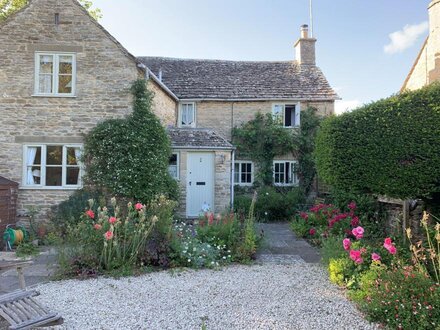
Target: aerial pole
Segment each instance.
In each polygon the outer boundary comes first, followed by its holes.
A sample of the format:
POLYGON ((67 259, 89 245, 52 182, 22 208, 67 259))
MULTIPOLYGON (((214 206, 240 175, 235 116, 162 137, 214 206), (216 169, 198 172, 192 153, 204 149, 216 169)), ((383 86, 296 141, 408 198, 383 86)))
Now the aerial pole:
POLYGON ((310 36, 312 39, 314 34, 313 31, 313 11, 312 0, 309 0, 309 4, 310 20, 310 36))

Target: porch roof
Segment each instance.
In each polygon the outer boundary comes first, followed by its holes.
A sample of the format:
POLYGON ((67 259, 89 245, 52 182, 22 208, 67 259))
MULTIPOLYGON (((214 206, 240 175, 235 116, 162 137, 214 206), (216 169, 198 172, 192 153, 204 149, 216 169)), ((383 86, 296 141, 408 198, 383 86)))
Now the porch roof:
POLYGON ((204 149, 208 150, 222 149, 231 150, 235 147, 224 138, 212 130, 211 129, 191 128, 168 128, 168 133, 170 137, 172 144, 172 149, 204 149))

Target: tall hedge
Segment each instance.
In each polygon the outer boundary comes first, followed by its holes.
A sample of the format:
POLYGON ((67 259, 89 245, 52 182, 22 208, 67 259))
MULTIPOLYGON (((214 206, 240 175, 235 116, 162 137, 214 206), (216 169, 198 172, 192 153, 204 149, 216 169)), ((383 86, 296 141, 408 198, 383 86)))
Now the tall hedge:
POLYGON ((138 80, 132 85, 133 103, 133 113, 122 119, 115 119, 107 120, 97 125, 85 138, 84 155, 86 167, 86 183, 102 189, 112 194, 130 198, 144 202, 148 202, 160 193, 176 199, 177 191, 177 185, 168 172, 168 162, 171 151, 169 138, 166 131, 151 109, 152 94, 148 91, 144 80, 138 80))
POLYGON ((338 189, 355 192, 363 192, 386 195, 397 198, 425 198, 440 190, 440 84, 434 84, 417 91, 407 92, 366 105, 352 112, 336 117, 330 117, 323 122, 317 136, 315 154, 319 176, 327 183, 338 189))

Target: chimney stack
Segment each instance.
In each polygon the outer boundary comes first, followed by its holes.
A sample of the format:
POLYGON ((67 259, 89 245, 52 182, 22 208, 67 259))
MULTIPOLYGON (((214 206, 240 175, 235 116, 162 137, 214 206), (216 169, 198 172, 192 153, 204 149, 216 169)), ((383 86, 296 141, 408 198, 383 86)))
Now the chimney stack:
POLYGON ((308 30, 308 25, 301 25, 300 39, 294 44, 295 50, 295 57, 297 62, 302 65, 316 65, 315 54, 315 48, 316 38, 309 38, 308 30))

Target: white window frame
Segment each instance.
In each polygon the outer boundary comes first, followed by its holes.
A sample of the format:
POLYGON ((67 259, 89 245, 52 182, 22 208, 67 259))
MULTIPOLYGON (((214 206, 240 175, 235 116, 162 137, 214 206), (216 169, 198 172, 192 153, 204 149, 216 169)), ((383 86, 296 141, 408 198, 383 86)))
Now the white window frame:
POLYGON ((194 102, 181 102, 180 104, 179 102, 178 121, 178 127, 185 128, 195 128, 196 126, 196 116, 197 112, 196 107, 196 103, 194 102), (183 125, 182 122, 182 109, 183 105, 192 105, 193 109, 193 121, 191 125, 183 125))
POLYGON ((273 184, 276 186, 297 186, 299 183, 297 175, 297 173, 291 171, 297 166, 298 162, 294 160, 274 160, 273 163, 273 184), (284 179, 284 183, 279 183, 275 182, 275 164, 287 164, 285 163, 289 163, 290 170, 289 174, 294 177, 288 179, 286 183, 286 178, 284 179))
MULTIPOLYGON (((176 155, 176 173, 177 173, 176 177, 172 177, 176 180, 180 180, 180 152, 172 152, 172 155, 176 155)), ((170 166, 171 165, 168 165, 168 169, 170 166)))
POLYGON ((245 186, 252 186, 254 182, 254 163, 251 161, 244 160, 234 161, 234 185, 245 186), (241 178, 242 170, 241 165, 244 163, 249 164, 250 162, 251 166, 251 181, 250 183, 246 182, 241 182, 241 178), (235 164, 239 164, 239 172, 235 171, 235 164), (235 182, 235 174, 238 173, 239 182, 235 182))
POLYGON ((272 106, 272 114, 275 120, 276 116, 275 115, 275 108, 277 107, 281 107, 282 109, 282 126, 285 128, 296 128, 300 126, 301 108, 300 102, 287 102, 283 103, 273 103, 272 106), (294 115, 295 120, 295 124, 292 126, 285 126, 285 107, 287 106, 294 106, 295 108, 295 117, 294 115))
POLYGON ((76 53, 63 52, 61 53, 39 52, 35 52, 35 63, 34 88, 34 92, 33 96, 56 97, 74 97, 76 94, 76 53), (72 89, 71 93, 58 93, 59 73, 59 56, 72 56, 72 89), (39 90, 40 61, 40 56, 53 56, 53 61, 52 84, 52 93, 40 93, 39 90))
POLYGON ((79 177, 77 185, 67 185, 66 182, 67 177, 66 177, 68 165, 67 164, 67 148, 80 148, 83 153, 83 144, 73 144, 51 143, 42 144, 38 143, 36 144, 27 144, 23 145, 23 163, 22 184, 22 188, 31 189, 58 190, 62 189, 67 190, 74 190, 82 188, 82 178, 84 174, 84 169, 83 164, 77 161, 79 166, 79 177), (46 186, 46 177, 47 147, 50 146, 63 146, 62 173, 62 186, 46 186), (27 151, 28 147, 40 147, 41 149, 40 180, 40 184, 27 184, 27 151))

